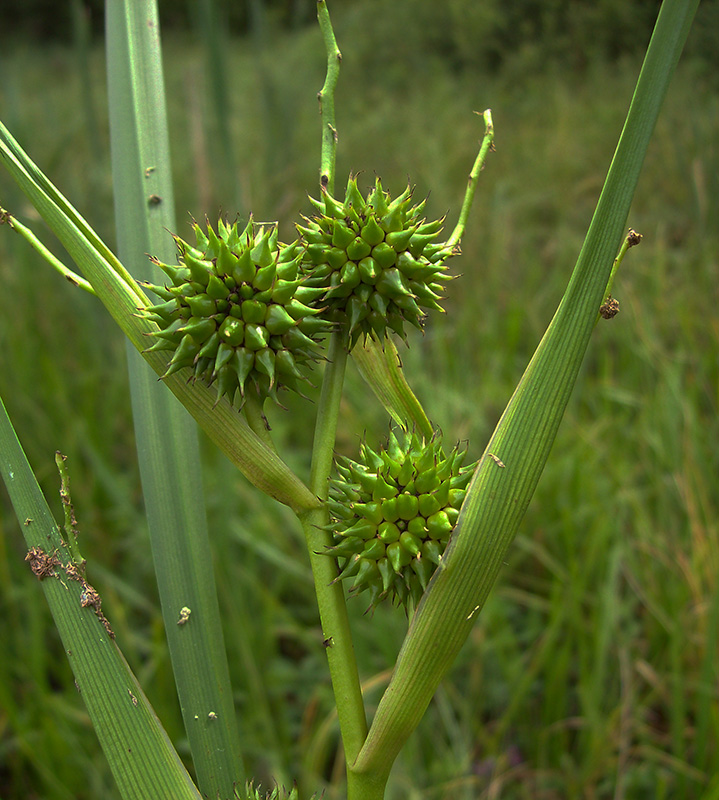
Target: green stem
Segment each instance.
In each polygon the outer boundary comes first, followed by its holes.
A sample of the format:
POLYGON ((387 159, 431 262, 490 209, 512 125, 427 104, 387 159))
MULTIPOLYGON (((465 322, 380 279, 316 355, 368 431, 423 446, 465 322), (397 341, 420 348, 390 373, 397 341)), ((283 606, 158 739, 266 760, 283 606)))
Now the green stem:
POLYGON ((0 476, 6 487, 29 551, 26 560, 37 578, 50 608, 78 689, 87 708, 89 717, 117 784, 118 795, 125 800, 200 800, 200 796, 141 687, 116 643, 108 621, 101 612, 99 598, 73 560, 66 557, 66 541, 60 532, 32 471, 0 397, 0 476), (89 593, 95 597, 91 604, 86 603, 89 593))
MULTIPOLYGON (((335 580, 338 574, 335 560, 325 555, 325 550, 333 544, 331 535, 326 529, 329 520, 325 504, 320 508, 300 515, 309 551, 324 639, 347 764, 352 763, 361 749, 367 734, 367 724, 342 583, 335 580)), ((347 354, 341 334, 336 332, 331 338, 317 417, 311 469, 310 488, 322 501, 328 497, 328 482, 333 460, 333 454, 347 354)))
MULTIPOLYGON (((138 306, 147 305, 147 297, 125 267, 76 210, 27 155, 5 126, 0 121, 0 159, 33 205, 56 235, 73 259, 88 277, 98 297, 105 303, 104 294, 118 289, 122 297, 130 295, 134 304, 133 315, 138 306), (97 275, 98 284, 85 270, 85 266, 91 266, 92 260, 102 265, 102 271, 115 273, 97 275)), ((122 325, 111 308, 121 298, 117 297, 107 304, 116 319, 122 325)), ((123 327, 126 333, 132 338, 131 334, 123 327)))
POLYGON ((345 336, 341 331, 331 335, 328 350, 328 362, 325 371, 316 424, 309 488, 322 500, 326 500, 328 496, 328 480, 332 466, 334 445, 347 358, 348 354, 345 345, 345 336))
POLYGON ((493 149, 494 131, 491 110, 487 109, 482 114, 485 124, 485 132, 479 152, 470 173, 463 203, 457 223, 451 235, 447 241, 447 245, 454 245, 459 243, 464 232, 475 193, 479 174, 483 168, 487 155, 493 149))
POLYGON ((571 280, 555 315, 506 408, 476 470, 440 567, 436 572, 411 621, 390 682, 378 706, 363 750, 351 767, 360 797, 375 798, 374 787, 387 780, 394 760, 411 732, 415 729, 436 690, 463 645, 495 581, 542 472, 581 365, 594 326, 596 312, 605 291, 654 125, 699 0, 664 0, 619 142, 571 280))
POLYGON ((92 294, 96 294, 90 282, 71 270, 50 251, 42 243, 32 231, 21 223, 5 209, 0 208, 0 224, 6 223, 31 245, 45 260, 51 266, 71 283, 92 294))
POLYGON ((318 95, 322 125, 320 180, 321 187, 330 194, 334 194, 334 183, 337 139, 337 133, 335 125, 335 114, 334 93, 338 78, 342 56, 337 44, 325 0, 318 0, 317 8, 319 24, 327 52, 327 71, 324 84, 318 95))
MULTIPOLYGON (((320 616, 346 761, 350 765, 359 753, 368 731, 343 588, 339 581, 336 561, 324 554, 333 543, 331 534, 326 529, 330 518, 324 501, 321 507, 298 515, 303 525, 311 562, 320 616)), ((339 331, 331 335, 328 351, 328 362, 324 375, 315 431, 309 488, 322 502, 327 499, 344 377, 348 353, 345 344, 346 332, 339 331)), ((323 192, 333 194, 334 187, 337 135, 335 124, 334 92, 338 79, 341 59, 325 0, 318 0, 317 9, 319 23, 327 54, 327 70, 324 84, 318 95, 322 120, 320 183, 323 192)))

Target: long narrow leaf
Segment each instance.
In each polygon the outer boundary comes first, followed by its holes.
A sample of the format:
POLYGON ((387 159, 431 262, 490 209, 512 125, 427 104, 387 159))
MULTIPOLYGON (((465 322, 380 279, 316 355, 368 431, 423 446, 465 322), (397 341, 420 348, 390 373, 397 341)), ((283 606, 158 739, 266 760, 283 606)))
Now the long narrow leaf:
MULTIPOLYGON (((139 461, 153 556, 166 632, 180 705, 201 792, 209 797, 233 798, 235 786, 245 784, 238 732, 214 578, 213 564, 206 518, 197 428, 183 407, 165 389, 137 352, 128 346, 130 381, 139 461)), ((166 230, 176 228, 156 1, 128 2, 115 0, 107 5, 108 90, 115 207, 119 255, 136 279, 153 279, 146 253, 151 252, 167 262, 174 257, 174 245, 166 230)))
MULTIPOLYGON (((138 308, 148 305, 147 298, 117 259, 100 240, 87 223, 40 171, 0 122, 0 160, 66 249, 117 323, 157 374, 163 375, 168 361, 161 353, 143 353, 148 344, 147 336, 154 328, 154 324, 137 316, 138 308)), ((215 392, 201 382, 190 384, 180 372, 164 380, 165 385, 176 395, 207 434, 253 484, 269 495, 299 512, 317 507, 319 501, 276 454, 261 441, 224 398, 217 403, 215 392)))
POLYGON ((82 566, 72 561, 64 541, 22 449, 3 404, 0 399, 0 469, 28 547, 29 565, 40 580, 81 694, 122 796, 127 800, 201 798, 147 699, 116 644, 109 623, 102 614, 99 597, 84 577, 82 566))
POLYGON ((382 797, 380 792, 399 749, 420 720, 437 687, 455 659, 487 597, 543 470, 591 335, 621 237, 652 131, 698 4, 697 0, 664 0, 623 130, 581 253, 560 306, 507 407, 478 466, 441 568, 437 571, 412 620, 390 684, 381 701, 362 752, 353 767, 350 782, 360 798, 382 797))

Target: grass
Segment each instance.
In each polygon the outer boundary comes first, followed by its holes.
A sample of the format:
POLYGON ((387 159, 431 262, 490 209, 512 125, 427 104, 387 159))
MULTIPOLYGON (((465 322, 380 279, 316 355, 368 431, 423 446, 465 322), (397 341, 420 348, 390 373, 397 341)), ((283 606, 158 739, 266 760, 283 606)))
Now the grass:
MULTIPOLYGON (((624 261, 614 289, 623 313, 598 327, 576 393, 504 573, 451 675, 394 769, 389 798, 711 798, 710 781, 719 771, 719 706, 715 657, 719 636, 719 502, 714 483, 719 472, 717 274, 717 199, 719 102, 685 64, 680 68, 658 126, 629 221, 645 239, 624 261)), ((337 32, 345 57, 337 95, 339 136, 338 187, 349 170, 380 174, 387 189, 399 189, 410 175, 420 197, 432 190, 427 214, 457 213, 482 124, 470 111, 493 107, 497 148, 481 180, 458 268, 465 276, 449 288, 448 313, 402 353, 411 383, 448 439, 468 439, 478 455, 555 307, 578 251, 630 97, 638 64, 594 65, 581 77, 551 68, 524 81, 433 71, 425 84, 368 82, 338 19, 337 32)), ((184 735, 164 641, 135 464, 122 340, 98 304, 55 277, 6 229, 0 237, 0 269, 7 297, 0 322, 0 391, 48 498, 58 496, 53 452, 67 453, 88 570, 123 649, 181 754, 184 735)), ((303 539, 290 513, 252 491, 231 466, 206 443, 206 487, 220 596, 243 739, 250 753, 249 772, 265 785, 298 779, 307 792, 338 770, 336 724, 303 539)), ((5 798, 91 798, 116 796, 47 610, 27 572, 16 524, 3 497, 0 580, 0 793, 5 798)), ((258 219, 290 220, 315 186, 318 145, 315 94, 324 73, 317 32, 279 40, 272 62, 236 44, 230 53, 235 103, 229 126, 237 148, 242 193, 258 219)), ((3 116, 17 137, 109 243, 114 242, 108 159, 93 161, 72 52, 18 46, 3 64, 3 116)), ((202 127, 202 55, 191 42, 168 39, 165 50, 178 209, 212 218, 220 207, 234 213, 231 196, 215 190, 222 167, 208 167, 199 155, 213 143, 202 127)), ((386 684, 405 622, 401 612, 382 608, 369 620, 361 602, 351 604, 361 671, 370 699, 386 684)), ((374 439, 386 431, 386 419, 353 371, 337 448, 353 456, 362 434, 374 439)), ((300 404, 289 400, 290 413, 274 412, 271 420, 292 466, 306 472, 309 431, 300 404)), ((28 210, 4 177, 1 203, 20 216, 28 210)), ((97 110, 105 107, 100 52, 94 52, 97 110)))

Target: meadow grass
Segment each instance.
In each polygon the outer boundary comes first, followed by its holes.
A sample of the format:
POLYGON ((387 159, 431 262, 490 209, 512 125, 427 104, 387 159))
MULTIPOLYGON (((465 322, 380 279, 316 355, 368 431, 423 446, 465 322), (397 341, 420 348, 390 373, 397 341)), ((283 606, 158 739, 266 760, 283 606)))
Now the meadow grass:
MULTIPOLYGON (((685 63, 677 72, 648 156, 629 221, 645 238, 622 265, 614 290, 623 310, 616 319, 599 325, 552 455, 500 580, 451 674, 397 762, 387 796, 394 799, 714 797, 719 790, 719 709, 716 655, 719 638, 719 554, 718 289, 719 101, 685 63)), ((431 191, 427 215, 457 214, 482 125, 471 111, 493 108, 497 149, 483 174, 456 271, 463 277, 448 287, 447 313, 400 351, 412 386, 448 440, 467 439, 478 456, 557 304, 578 252, 631 95, 639 63, 593 65, 581 76, 553 68, 527 77, 458 75, 435 66, 420 85, 394 76, 386 85, 368 82, 346 36, 338 93, 338 187, 350 169, 397 192, 410 176, 419 198, 431 191)), ((182 756, 188 755, 159 613, 136 466, 122 338, 98 303, 53 275, 10 230, 0 230, 0 267, 6 296, 0 323, 0 391, 48 498, 58 497, 53 451, 67 453, 85 557, 123 650, 182 756)), ((336 722, 303 537, 290 512, 254 492, 230 464, 205 441, 206 487, 221 606, 249 773, 265 786, 297 778, 306 793, 341 773, 336 722)), ((230 124, 246 208, 234 209, 238 188, 222 182, 202 75, 202 54, 191 41, 168 38, 164 44, 178 210, 213 219, 219 212, 279 220, 287 240, 297 210, 310 211, 305 194, 316 190, 318 154, 316 91, 323 82, 318 33, 311 31, 280 39, 271 58, 237 42, 229 49, 233 91, 230 124)), ((0 546, 0 794, 5 798, 111 798, 117 796, 46 607, 25 565, 18 527, 3 495, 0 546)), ((1 81, 4 120, 33 157, 108 242, 114 243, 102 52, 94 51, 94 110, 83 101, 72 51, 27 46, 5 55, 1 81), (87 137, 89 113, 99 115, 100 160, 87 137)), ((350 604, 361 675, 371 704, 387 683, 406 622, 400 610, 381 608, 370 618, 361 599, 350 604)), ((336 447, 352 456, 362 435, 375 441, 387 431, 387 419, 353 369, 336 447)), ((306 476, 312 412, 290 397, 289 410, 270 413, 274 430, 290 465, 306 476)), ((34 216, 6 177, 0 177, 2 205, 26 222, 34 216)))

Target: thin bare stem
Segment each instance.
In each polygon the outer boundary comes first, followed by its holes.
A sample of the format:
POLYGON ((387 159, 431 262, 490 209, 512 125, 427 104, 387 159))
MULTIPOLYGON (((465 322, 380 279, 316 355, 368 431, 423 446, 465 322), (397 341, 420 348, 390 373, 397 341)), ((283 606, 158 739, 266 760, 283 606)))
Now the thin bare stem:
POLYGON ((318 95, 322 123, 321 146, 320 183, 323 191, 333 194, 334 190, 334 184, 337 138, 337 132, 335 124, 335 115, 334 92, 338 79, 342 56, 337 44, 325 0, 318 0, 317 7, 319 24, 327 52, 327 71, 324 84, 318 95))
POLYGON ((491 110, 487 109, 482 114, 485 124, 485 132, 480 149, 469 176, 464 199, 457 224, 447 242, 448 245, 455 245, 459 243, 464 232, 473 200, 480 171, 482 170, 488 153, 493 149, 494 131, 491 110))
POLYGON ((0 224, 6 223, 19 234, 57 271, 71 283, 92 294, 96 294, 91 284, 82 277, 70 269, 52 253, 47 249, 32 231, 17 220, 14 216, 4 209, 0 207, 0 224))

